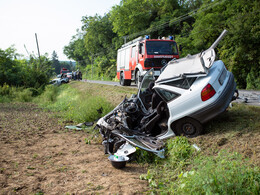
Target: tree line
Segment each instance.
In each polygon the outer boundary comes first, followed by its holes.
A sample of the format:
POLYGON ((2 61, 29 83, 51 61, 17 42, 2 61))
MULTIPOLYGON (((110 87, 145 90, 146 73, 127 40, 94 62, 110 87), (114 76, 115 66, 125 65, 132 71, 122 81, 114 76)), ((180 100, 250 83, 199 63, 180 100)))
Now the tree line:
POLYGON ((173 35, 178 45, 182 47, 181 57, 183 57, 189 54, 194 54, 206 49, 210 46, 224 29, 228 29, 228 34, 221 42, 216 50, 218 54, 219 58, 223 60, 227 67, 234 75, 239 88, 256 89, 260 89, 260 59, 259 55, 260 31, 260 5, 258 0, 121 0, 120 4, 112 7, 110 11, 103 16, 98 15, 82 17, 82 26, 72 38, 68 45, 64 46, 64 52, 67 57, 76 61, 78 66, 87 74, 87 77, 106 77, 111 79, 116 76, 116 52, 124 42, 124 40, 129 41, 139 36, 148 35, 152 38, 156 38, 159 36, 166 36, 173 35))
POLYGON ((0 49, 0 88, 5 85, 6 86, 20 87, 27 88, 31 88, 33 92, 33 95, 38 95, 44 88, 49 82, 51 78, 59 74, 62 67, 67 68, 71 71, 74 67, 73 64, 66 62, 60 62, 57 55, 55 51, 54 51, 50 60, 47 53, 39 57, 40 58, 30 55, 29 59, 24 59, 20 54, 16 53, 16 49, 12 46, 4 50, 0 49))

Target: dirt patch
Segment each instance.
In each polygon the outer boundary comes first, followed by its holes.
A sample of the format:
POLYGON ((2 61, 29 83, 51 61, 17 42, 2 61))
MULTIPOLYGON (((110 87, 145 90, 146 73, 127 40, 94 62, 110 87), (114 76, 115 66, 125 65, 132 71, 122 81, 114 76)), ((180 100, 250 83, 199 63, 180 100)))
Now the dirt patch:
POLYGON ((104 154, 102 145, 93 143, 87 145, 84 139, 88 136, 85 132, 79 131, 67 131, 57 117, 53 117, 53 113, 43 111, 33 104, 17 103, 15 104, 0 104, 0 194, 34 194, 38 192, 38 194, 63 194, 67 193, 72 194, 137 194, 148 191, 147 182, 139 179, 140 174, 146 173, 146 169, 137 164, 132 163, 128 163, 124 169, 120 170, 113 168, 107 158, 104 154))

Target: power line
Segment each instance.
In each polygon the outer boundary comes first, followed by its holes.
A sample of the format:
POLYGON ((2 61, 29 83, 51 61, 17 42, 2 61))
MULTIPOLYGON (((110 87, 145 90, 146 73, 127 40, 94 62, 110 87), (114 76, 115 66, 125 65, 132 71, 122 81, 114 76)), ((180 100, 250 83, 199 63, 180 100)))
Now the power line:
POLYGON ((227 0, 223 0, 219 2, 217 2, 206 7, 202 9, 201 7, 194 10, 188 13, 168 21, 164 23, 142 31, 128 35, 128 38, 132 38, 143 35, 149 33, 154 32, 166 27, 167 26, 169 26, 169 24, 175 24, 187 19, 191 17, 196 14, 203 12, 216 6, 220 4, 221 3, 225 2, 227 0), (202 10, 199 10, 200 9, 202 10))

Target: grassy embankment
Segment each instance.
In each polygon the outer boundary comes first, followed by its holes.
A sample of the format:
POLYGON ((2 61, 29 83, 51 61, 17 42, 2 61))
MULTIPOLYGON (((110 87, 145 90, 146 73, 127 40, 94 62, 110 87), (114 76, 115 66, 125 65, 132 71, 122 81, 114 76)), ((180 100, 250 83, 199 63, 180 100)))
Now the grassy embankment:
MULTIPOLYGON (((166 144, 166 159, 160 159, 152 154, 144 152, 139 152, 138 155, 139 162, 149 162, 149 168, 148 173, 139 177, 148 181, 151 188, 151 192, 163 194, 246 194, 259 194, 260 176, 260 153, 259 149, 260 131, 260 108, 235 104, 234 106, 220 116, 205 125, 205 134, 193 139, 188 139, 184 137, 178 137, 168 140, 166 144), (202 150, 198 151, 191 146, 195 143, 202 150)), ((129 96, 137 91, 136 89, 127 89, 120 87, 102 85, 78 82, 72 82, 71 84, 58 87, 48 87, 45 92, 33 101, 44 107, 60 112, 66 121, 81 122, 92 121, 100 117, 96 110, 102 107, 103 111, 102 116, 122 101, 125 95, 129 96)))

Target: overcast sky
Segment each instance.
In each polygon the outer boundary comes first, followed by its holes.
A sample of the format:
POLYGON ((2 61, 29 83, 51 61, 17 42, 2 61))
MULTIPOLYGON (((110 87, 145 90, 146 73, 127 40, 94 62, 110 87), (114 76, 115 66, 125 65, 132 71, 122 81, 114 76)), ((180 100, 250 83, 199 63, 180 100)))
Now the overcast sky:
POLYGON ((35 35, 37 33, 40 51, 40 54, 48 53, 50 58, 54 50, 57 52, 59 60, 67 60, 66 56, 63 53, 63 47, 69 43, 73 35, 75 35, 77 29, 81 28, 82 24, 81 22, 82 16, 93 16, 96 14, 103 15, 111 10, 112 6, 120 4, 120 0, 0 0, 0 49, 4 50, 12 45, 17 49, 17 53, 23 54, 25 58, 29 58, 24 45, 25 45, 29 53, 33 53, 38 56, 35 35))

